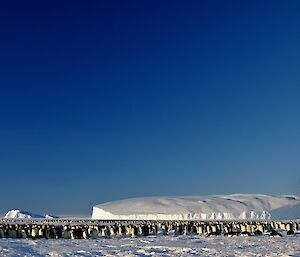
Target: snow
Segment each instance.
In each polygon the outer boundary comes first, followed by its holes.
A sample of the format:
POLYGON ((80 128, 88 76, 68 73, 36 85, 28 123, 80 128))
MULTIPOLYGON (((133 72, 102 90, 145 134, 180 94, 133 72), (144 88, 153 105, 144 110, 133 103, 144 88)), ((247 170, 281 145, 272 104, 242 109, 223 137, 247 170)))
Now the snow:
POLYGON ((26 256, 28 257, 39 256, 129 256, 223 256, 300 256, 300 235, 288 237, 276 238, 271 238, 267 236, 247 237, 240 237, 230 238, 222 236, 210 238, 198 236, 166 236, 159 235, 155 236, 141 237, 136 239, 126 238, 99 239, 95 240, 70 240, 66 239, 50 240, 2 239, 0 241, 0 256, 26 256))
POLYGON ((92 219, 114 220, 196 220, 235 219, 269 219, 274 216, 278 219, 300 218, 299 205, 300 207, 300 197, 287 195, 279 196, 273 196, 258 194, 234 194, 230 195, 191 196, 179 197, 150 197, 134 198, 110 202, 97 205, 93 207, 92 215, 92 219))
POLYGON ((26 211, 22 211, 18 209, 13 209, 15 210, 11 210, 6 213, 5 218, 14 219, 21 219, 44 218, 49 219, 58 218, 58 217, 46 214, 47 215, 36 214, 26 211))

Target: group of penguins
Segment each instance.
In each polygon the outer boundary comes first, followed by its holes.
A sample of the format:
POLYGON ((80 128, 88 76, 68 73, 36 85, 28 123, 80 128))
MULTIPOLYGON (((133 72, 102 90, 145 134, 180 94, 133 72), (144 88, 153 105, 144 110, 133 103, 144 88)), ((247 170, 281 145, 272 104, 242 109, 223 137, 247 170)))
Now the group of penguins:
POLYGON ((109 238, 119 236, 129 236, 133 238, 140 236, 154 235, 159 233, 165 235, 171 234, 176 235, 198 235, 210 237, 222 235, 230 237, 239 236, 249 236, 268 235, 271 237, 282 237, 283 235, 295 235, 300 229, 300 222, 290 221, 291 222, 275 221, 251 221, 247 222, 235 221, 211 221, 207 222, 181 221, 152 222, 148 221, 137 223, 129 222, 112 222, 111 224, 99 225, 94 224, 90 225, 77 225, 37 224, 0 224, 0 238, 25 238, 38 239, 42 238, 49 239, 88 239, 109 238))

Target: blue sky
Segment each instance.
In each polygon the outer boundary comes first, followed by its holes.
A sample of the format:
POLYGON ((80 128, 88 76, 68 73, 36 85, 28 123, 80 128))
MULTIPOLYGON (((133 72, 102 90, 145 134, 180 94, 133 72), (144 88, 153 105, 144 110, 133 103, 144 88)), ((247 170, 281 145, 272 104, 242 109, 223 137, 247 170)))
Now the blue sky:
POLYGON ((136 196, 244 193, 300 194, 300 74, 300 3, 296 1, 74 1, 19 1, 1 2, 0 15, 0 123, 0 167, 2 187, 0 214, 14 207, 42 213, 90 213, 92 205, 106 201, 136 196))

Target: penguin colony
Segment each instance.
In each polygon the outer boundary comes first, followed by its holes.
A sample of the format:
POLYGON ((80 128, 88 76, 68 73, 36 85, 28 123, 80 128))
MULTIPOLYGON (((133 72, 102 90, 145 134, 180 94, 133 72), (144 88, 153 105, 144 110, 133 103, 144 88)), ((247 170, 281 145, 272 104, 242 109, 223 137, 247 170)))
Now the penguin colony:
POLYGON ((300 221, 291 221, 287 222, 279 221, 176 221, 106 221, 92 221, 63 221, 59 220, 50 222, 34 221, 21 221, 3 220, 0 224, 0 238, 23 238, 38 239, 42 238, 49 239, 88 239, 107 238, 127 236, 134 238, 144 236, 160 234, 165 235, 197 235, 210 237, 222 235, 230 237, 239 236, 252 236, 267 235, 271 237, 278 237, 295 235, 300 232, 300 221))

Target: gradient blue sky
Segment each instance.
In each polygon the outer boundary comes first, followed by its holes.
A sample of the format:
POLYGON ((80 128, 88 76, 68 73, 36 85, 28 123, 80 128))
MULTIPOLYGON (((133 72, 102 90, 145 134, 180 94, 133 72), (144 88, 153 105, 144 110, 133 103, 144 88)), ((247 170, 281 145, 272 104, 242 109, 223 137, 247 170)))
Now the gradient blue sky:
POLYGON ((106 201, 130 197, 156 195, 177 195, 243 193, 300 194, 300 1, 141 1, 8 1, 0 5, 0 145, 1 199, 0 214, 12 208, 19 208, 42 213, 90 213, 92 205, 106 201))

